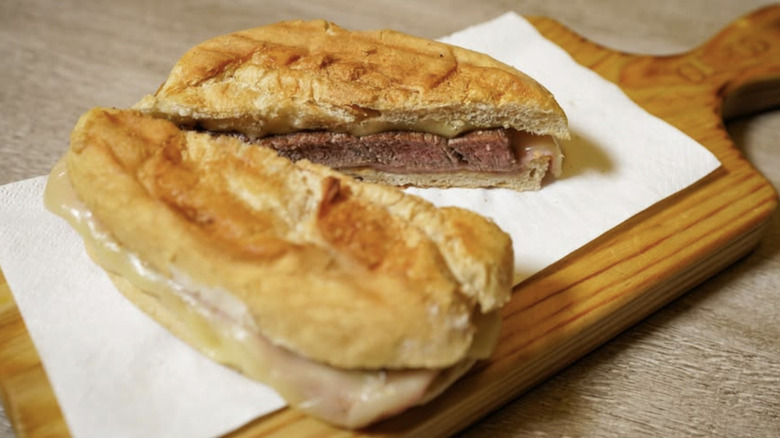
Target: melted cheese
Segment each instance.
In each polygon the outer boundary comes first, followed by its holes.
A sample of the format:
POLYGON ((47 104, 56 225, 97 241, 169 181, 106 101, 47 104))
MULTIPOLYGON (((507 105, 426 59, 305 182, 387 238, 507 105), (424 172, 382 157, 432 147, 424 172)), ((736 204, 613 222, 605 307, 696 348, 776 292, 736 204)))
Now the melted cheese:
MULTIPOLYGON (((241 127, 240 132, 252 140, 270 135, 286 134, 313 129, 329 129, 325 127, 313 128, 304 120, 299 119, 297 114, 292 114, 276 119, 264 120, 262 125, 247 124, 243 119, 224 118, 218 119, 206 114, 187 114, 179 118, 174 115, 173 120, 183 125, 188 125, 187 118, 197 116, 196 126, 209 131, 220 132, 230 132, 235 131, 237 126, 241 127)), ((457 119, 452 119, 444 122, 426 121, 421 121, 414 123, 399 122, 393 123, 374 120, 365 120, 359 123, 353 123, 334 130, 336 132, 344 132, 357 136, 364 136, 389 131, 413 131, 426 132, 450 138, 478 128, 476 126, 457 119)))
POLYGON ((66 219, 82 236, 90 256, 110 273, 117 287, 132 301, 171 331, 213 359, 238 370, 247 376, 271 385, 290 403, 300 409, 337 425, 352 428, 363 426, 427 401, 436 396, 467 371, 477 358, 483 358, 490 354, 497 338, 500 320, 497 312, 477 318, 478 334, 468 358, 445 370, 351 370, 339 369, 306 359, 274 345, 259 333, 246 306, 226 290, 197 285, 184 273, 173 269, 171 278, 151 269, 136 255, 123 248, 78 199, 69 182, 63 161, 59 162, 50 174, 45 193, 45 202, 48 209, 66 219))
POLYGON ((559 177, 562 172, 563 154, 558 142, 553 136, 547 135, 537 135, 522 131, 515 131, 512 140, 512 144, 521 160, 521 164, 525 167, 531 162, 538 159, 545 158, 549 160, 549 172, 555 177, 559 177))

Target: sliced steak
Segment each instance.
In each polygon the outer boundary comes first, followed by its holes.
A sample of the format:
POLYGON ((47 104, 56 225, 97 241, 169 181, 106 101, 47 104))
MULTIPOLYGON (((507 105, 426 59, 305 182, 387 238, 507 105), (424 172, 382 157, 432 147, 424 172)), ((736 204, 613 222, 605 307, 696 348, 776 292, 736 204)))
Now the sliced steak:
POLYGON ((484 172, 506 172, 518 170, 522 163, 513 144, 513 132, 505 129, 473 131, 451 139, 428 133, 400 131, 392 131, 357 137, 349 134, 320 131, 308 131, 272 136, 251 140, 246 136, 236 134, 245 141, 275 149, 281 155, 294 161, 305 159, 337 169, 369 167, 390 172, 442 172, 457 170, 468 170, 484 172))

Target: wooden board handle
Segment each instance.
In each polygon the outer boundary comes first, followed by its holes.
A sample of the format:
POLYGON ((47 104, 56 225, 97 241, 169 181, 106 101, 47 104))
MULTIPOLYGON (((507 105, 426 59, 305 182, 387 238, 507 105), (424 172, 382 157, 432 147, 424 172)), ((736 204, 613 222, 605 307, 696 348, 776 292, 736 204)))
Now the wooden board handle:
POLYGON ((780 5, 773 5, 760 10, 735 22, 718 35, 701 49, 706 52, 715 51, 726 55, 725 59, 720 60, 721 65, 730 65, 726 70, 730 77, 722 91, 723 100, 722 114, 725 119, 755 113, 780 106, 780 5))
POLYGON ((617 51, 587 40, 554 20, 544 17, 528 17, 543 35, 567 50, 576 61, 621 87, 626 94, 650 112, 679 127, 698 140, 714 126, 723 133, 722 120, 750 114, 780 106, 780 3, 757 10, 734 21, 704 44, 686 53, 668 56, 641 55, 617 51), (704 126, 698 129, 691 119, 698 119, 704 126))
POLYGON ((627 64, 618 81, 630 94, 641 93, 643 98, 651 97, 641 90, 661 90, 665 93, 689 93, 712 100, 704 104, 717 110, 722 118, 728 119, 761 111, 780 105, 780 5, 773 5, 758 10, 733 22, 703 45, 689 52, 679 55, 663 57, 640 56, 627 64))

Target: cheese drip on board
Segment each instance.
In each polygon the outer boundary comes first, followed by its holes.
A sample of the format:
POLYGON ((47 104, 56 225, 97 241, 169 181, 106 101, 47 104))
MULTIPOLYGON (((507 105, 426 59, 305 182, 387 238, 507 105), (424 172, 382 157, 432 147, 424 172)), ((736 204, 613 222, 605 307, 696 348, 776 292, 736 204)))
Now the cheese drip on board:
POLYGON ((205 287, 194 282, 184 273, 172 268, 170 278, 151 269, 137 256, 119 244, 78 199, 69 182, 63 159, 52 170, 46 187, 45 202, 47 208, 66 219, 80 234, 91 257, 108 272, 119 290, 173 333, 216 361, 241 370, 249 377, 272 386, 292 405, 312 415, 343 427, 357 428, 402 411, 412 406, 424 403, 438 395, 472 366, 476 359, 486 357, 494 346, 500 321, 498 311, 477 318, 478 334, 466 359, 446 369, 370 370, 352 370, 336 368, 307 359, 275 345, 258 333, 256 326, 245 305, 226 290, 216 287, 205 287))

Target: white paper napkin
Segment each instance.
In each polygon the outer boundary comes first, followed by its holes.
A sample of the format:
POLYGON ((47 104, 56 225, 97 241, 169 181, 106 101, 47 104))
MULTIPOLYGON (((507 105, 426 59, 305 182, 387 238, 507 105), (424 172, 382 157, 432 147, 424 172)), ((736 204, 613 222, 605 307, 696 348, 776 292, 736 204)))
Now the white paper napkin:
MULTIPOLYGON (((224 434, 252 419, 282 407, 284 402, 272 391, 206 359, 157 325, 118 294, 103 271, 89 260, 78 235, 66 223, 43 208, 42 197, 45 176, 0 187, 0 264, 47 372, 71 433, 77 437, 206 437, 224 434)), ((575 63, 563 50, 541 37, 531 25, 515 14, 509 13, 494 20, 453 34, 444 41, 485 52, 530 74, 552 91, 569 117, 574 140, 563 144, 567 155, 563 178, 538 192, 518 193, 509 190, 409 189, 439 205, 459 205, 489 216, 512 235, 515 244, 517 279, 522 280, 563 257, 642 210, 697 181, 719 166, 717 159, 702 146, 632 103, 617 87, 575 63)))

